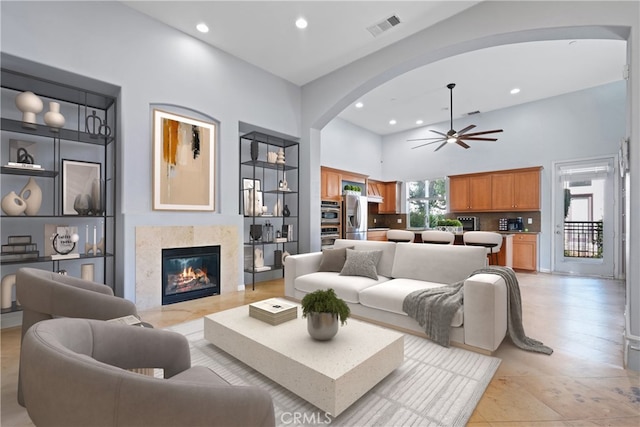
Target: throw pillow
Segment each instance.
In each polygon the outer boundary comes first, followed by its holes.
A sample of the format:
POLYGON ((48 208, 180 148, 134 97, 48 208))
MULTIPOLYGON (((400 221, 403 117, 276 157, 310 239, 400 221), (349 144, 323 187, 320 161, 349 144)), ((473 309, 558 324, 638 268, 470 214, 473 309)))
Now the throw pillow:
POLYGON ((353 249, 353 245, 352 247, 346 247, 334 249, 324 249, 322 252, 322 257, 319 269, 318 271, 325 272, 340 272, 342 269, 346 260, 346 249, 353 249))
POLYGON ((361 276, 370 278, 376 280, 378 279, 377 272, 377 265, 382 255, 382 251, 358 251, 351 249, 347 249, 346 254, 346 261, 339 275, 348 276, 361 276))

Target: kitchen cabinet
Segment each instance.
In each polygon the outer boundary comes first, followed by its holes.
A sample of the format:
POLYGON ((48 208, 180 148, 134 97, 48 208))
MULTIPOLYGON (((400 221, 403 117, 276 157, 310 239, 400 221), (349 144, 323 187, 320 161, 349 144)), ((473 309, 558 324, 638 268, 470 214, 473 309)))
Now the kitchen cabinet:
POLYGON ((537 270, 537 235, 533 234, 514 234, 512 245, 512 260, 513 268, 522 270, 535 271, 537 270))
POLYGON ((451 212, 482 211, 491 209, 491 175, 482 174, 481 175, 461 176, 451 176, 449 184, 449 209, 451 212))
POLYGON ((341 200, 342 189, 341 188, 342 176, 340 172, 328 168, 322 167, 321 170, 321 200, 332 200, 337 201, 341 200))
POLYGON ((540 210, 540 167, 499 171, 476 174, 449 176, 449 212, 503 212, 536 211, 540 210))
POLYGON ((367 232, 367 240, 380 241, 387 241, 387 229, 379 230, 375 230, 369 229, 367 232))
POLYGON ((540 170, 537 168, 533 170, 526 170, 511 172, 493 173, 491 177, 492 182, 491 195, 492 204, 491 209, 495 211, 515 211, 540 210, 540 170))
POLYGON ((297 254, 299 249, 297 236, 300 230, 298 221, 299 203, 298 191, 299 179, 298 167, 299 163, 299 146, 297 142, 258 132, 251 132, 240 136, 240 184, 239 211, 244 219, 244 264, 245 282, 250 282, 255 291, 256 275, 279 270, 283 272, 283 256, 290 254, 297 254), (283 156, 274 162, 270 162, 267 153, 281 153, 283 156))
POLYGON ((400 183, 396 181, 386 182, 384 184, 383 202, 380 204, 378 212, 381 214, 392 214, 401 213, 400 188, 400 183))
MULTIPOLYGON (((28 215, 3 211, 0 219, 1 239, 3 247, 0 263, 3 278, 16 273, 20 267, 31 267, 60 272, 80 278, 82 274, 96 282, 108 285, 115 291, 116 259, 114 255, 116 247, 116 170, 115 165, 117 140, 117 98, 102 94, 3 68, 1 72, 2 99, 12 101, 3 103, 1 124, 3 161, 0 193, 2 197, 13 191, 19 194, 22 187, 26 199, 42 200, 28 215), (45 107, 43 112, 36 115, 34 123, 25 123, 23 115, 14 105, 13 100, 26 91, 35 93, 45 107), (57 128, 43 123, 43 118, 58 109, 65 120, 59 119, 57 128), (68 227, 69 239, 57 233, 60 226, 68 227), (41 191, 25 191, 34 181, 41 191), (21 161, 16 155, 22 151, 29 161, 21 161), (40 168, 27 167, 26 163, 38 164, 40 168), (73 234, 77 234, 79 241, 73 241, 73 234), (7 162, 21 164, 19 168, 7 162)), ((2 301, 2 315, 22 310, 13 297, 11 301, 2 301)))
POLYGON ((367 195, 370 202, 376 201, 379 203, 383 202, 386 191, 384 183, 371 180, 367 180, 367 195))

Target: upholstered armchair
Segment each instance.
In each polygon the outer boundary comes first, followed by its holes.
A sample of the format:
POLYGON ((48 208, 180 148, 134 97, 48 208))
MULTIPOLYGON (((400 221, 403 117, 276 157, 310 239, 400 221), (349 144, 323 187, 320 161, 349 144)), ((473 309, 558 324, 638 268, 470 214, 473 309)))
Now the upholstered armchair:
POLYGON ((40 427, 55 426, 158 426, 275 426, 273 402, 267 391, 251 386, 232 386, 209 369, 201 366, 191 367, 189 345, 185 337, 175 332, 112 323, 87 319, 61 318, 39 322, 28 330, 22 342, 21 363, 24 395, 27 411, 34 424, 40 427), (149 368, 163 368, 164 379, 139 374, 126 369, 149 368))
MULTIPOLYGON (((137 315, 136 307, 131 301, 114 296, 112 289, 108 286, 74 277, 59 274, 44 270, 32 268, 20 268, 16 275, 16 296, 23 310, 22 329, 22 338, 32 325, 40 321, 57 317, 87 318, 91 319, 106 320, 129 315, 137 315)), ((24 406, 21 389, 21 378, 18 382, 18 402, 24 406)))

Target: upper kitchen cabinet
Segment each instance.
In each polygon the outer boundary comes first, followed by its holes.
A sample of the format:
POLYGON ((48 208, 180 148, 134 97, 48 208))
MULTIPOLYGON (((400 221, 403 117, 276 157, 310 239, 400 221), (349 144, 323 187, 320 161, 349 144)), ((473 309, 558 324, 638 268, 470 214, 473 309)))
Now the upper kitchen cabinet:
POLYGON ((503 212, 532 211, 540 210, 540 167, 532 168, 498 171, 477 174, 449 176, 449 208, 451 212, 486 212, 490 211, 503 212))
POLYGON ((340 201, 342 192, 341 187, 342 177, 340 172, 329 168, 321 167, 321 200, 333 200, 340 201))
POLYGON ((499 211, 535 211, 540 209, 540 167, 513 171, 506 171, 492 174, 492 210, 499 211))
POLYGON ((401 183, 396 181, 391 182, 385 182, 383 186, 384 190, 383 195, 383 200, 379 207, 378 213, 382 214, 391 214, 402 213, 400 196, 401 194, 400 187, 401 183))
POLYGON ((384 201, 385 194, 385 190, 384 183, 372 180, 367 180, 367 195, 369 202, 380 203, 384 201))
POLYGON ((481 175, 470 175, 450 176, 449 189, 449 208, 451 212, 480 211, 491 210, 491 175, 479 174, 481 175))

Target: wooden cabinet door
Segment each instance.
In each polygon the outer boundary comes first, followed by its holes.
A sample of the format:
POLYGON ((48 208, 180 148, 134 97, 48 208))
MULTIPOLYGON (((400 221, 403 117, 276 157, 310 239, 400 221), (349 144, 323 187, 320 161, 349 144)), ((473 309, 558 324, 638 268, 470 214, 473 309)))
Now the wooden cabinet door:
POLYGON ((514 208, 514 173, 497 173, 492 175, 492 201, 491 210, 509 211, 514 208))
POLYGON ((321 198, 324 200, 341 200, 341 174, 336 172, 324 169, 321 169, 321 198))
POLYGON ((387 182, 383 184, 384 189, 383 198, 383 202, 379 208, 379 213, 399 213, 397 207, 397 196, 398 198, 397 189, 397 182, 387 182))
POLYGON ((458 212, 467 211, 470 209, 469 196, 469 177, 458 177, 452 176, 449 180, 449 212, 458 212))
POLYGON ((517 210, 540 210, 540 173, 539 169, 534 171, 517 172, 513 173, 514 189, 514 208, 517 210))
POLYGON ((491 175, 480 175, 478 176, 473 176, 469 178, 469 201, 470 209, 476 211, 491 210, 491 175))
POLYGON ((513 268, 517 269, 533 271, 537 271, 537 236, 533 235, 515 235, 513 239, 513 268))

